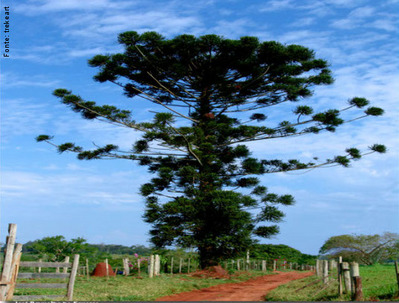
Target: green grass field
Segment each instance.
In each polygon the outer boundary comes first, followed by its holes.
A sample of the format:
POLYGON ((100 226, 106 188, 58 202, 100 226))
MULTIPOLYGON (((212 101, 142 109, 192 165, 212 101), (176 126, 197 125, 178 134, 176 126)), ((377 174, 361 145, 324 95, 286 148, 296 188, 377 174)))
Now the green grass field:
MULTIPOLYGON (((285 285, 283 285, 270 292, 265 299, 267 301, 351 301, 350 295, 346 294, 339 297, 337 294, 338 284, 336 281, 332 281, 328 286, 328 287, 322 290, 323 286, 321 281, 317 283, 300 290, 299 289, 318 279, 319 279, 316 275, 302 280, 295 281, 285 285)), ((379 300, 388 301, 398 301, 398 286, 395 274, 395 267, 392 265, 377 265, 370 266, 360 266, 360 274, 362 280, 364 299, 367 301, 375 301, 379 300)), ((334 274, 334 278, 336 278, 336 274, 334 274)))

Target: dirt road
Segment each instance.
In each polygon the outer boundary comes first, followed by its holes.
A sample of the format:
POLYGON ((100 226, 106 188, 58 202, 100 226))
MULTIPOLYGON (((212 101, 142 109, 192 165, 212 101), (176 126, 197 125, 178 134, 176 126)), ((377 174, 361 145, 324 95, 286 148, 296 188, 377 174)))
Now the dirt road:
POLYGON ((155 301, 263 301, 266 294, 271 290, 281 285, 291 281, 304 278, 313 275, 313 272, 296 272, 279 272, 276 274, 263 276, 243 282, 237 283, 222 284, 202 289, 159 298, 155 301))

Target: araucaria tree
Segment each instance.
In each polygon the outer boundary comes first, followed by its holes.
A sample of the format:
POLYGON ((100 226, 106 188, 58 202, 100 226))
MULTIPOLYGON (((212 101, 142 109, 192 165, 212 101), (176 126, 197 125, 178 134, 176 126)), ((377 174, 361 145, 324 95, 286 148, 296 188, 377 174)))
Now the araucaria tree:
MULTIPOLYGON (((331 109, 315 113, 310 106, 298 105, 286 114, 276 126, 266 122, 268 108, 289 102, 295 103, 311 96, 313 86, 331 84, 333 80, 327 62, 316 58, 313 51, 298 45, 285 45, 275 42, 260 42, 256 37, 243 37, 238 40, 230 40, 214 35, 201 36, 181 35, 169 40, 154 32, 126 32, 119 35, 119 43, 125 47, 124 53, 109 55, 98 55, 89 60, 90 65, 100 69, 94 80, 101 82, 111 82, 121 87, 126 96, 140 102, 145 100, 159 106, 161 111, 154 113, 152 122, 139 123, 133 120, 131 111, 89 101, 65 89, 58 89, 53 92, 64 104, 87 119, 99 119, 143 133, 141 139, 134 143, 130 151, 123 151, 113 144, 86 150, 72 143, 56 144, 49 135, 38 135, 37 141, 46 141, 56 146, 59 152, 76 152, 78 158, 87 160, 105 158, 135 160, 157 176, 141 186, 141 193, 146 199, 145 221, 152 224, 151 242, 159 247, 173 245, 197 248, 203 268, 240 253, 254 242, 254 237, 269 237, 279 232, 277 225, 269 225, 280 222, 284 215, 278 205, 293 205, 293 196, 270 193, 265 186, 259 184, 258 175, 336 165, 348 166, 352 160, 358 160, 364 153, 355 148, 348 148, 343 155, 324 160, 305 163, 299 160, 260 159, 252 158, 246 142, 315 134, 325 131, 334 132, 337 127, 347 121, 341 117, 341 113, 366 107, 369 103, 365 98, 353 97, 345 109, 331 109)), ((383 109, 368 106, 359 116, 350 120, 383 114, 383 109)), ((385 152, 385 146, 374 144, 368 152, 385 152)))

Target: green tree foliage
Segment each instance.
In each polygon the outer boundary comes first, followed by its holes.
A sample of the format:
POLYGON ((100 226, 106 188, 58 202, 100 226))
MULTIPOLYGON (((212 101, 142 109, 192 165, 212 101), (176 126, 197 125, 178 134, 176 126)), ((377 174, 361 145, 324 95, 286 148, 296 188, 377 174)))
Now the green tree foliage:
POLYGON ((373 235, 346 235, 334 236, 328 239, 323 245, 320 250, 320 253, 327 255, 332 258, 339 256, 342 256, 349 261, 356 261, 360 263, 369 265, 388 260, 395 260, 399 258, 399 234, 387 232, 381 235, 377 234, 373 235))
POLYGON ((87 243, 85 239, 81 238, 72 239, 71 241, 67 241, 63 236, 59 235, 57 236, 49 237, 45 237, 41 239, 32 242, 28 242, 25 246, 25 251, 39 255, 39 257, 48 259, 49 260, 55 262, 64 260, 66 256, 72 256, 75 254, 79 254, 84 257, 92 256, 96 253, 97 249, 91 246, 87 243))
MULTIPOLYGON (((172 245, 198 248, 202 268, 226 258, 233 257, 245 251, 257 237, 266 238, 278 234, 278 225, 285 214, 278 207, 295 204, 292 196, 275 194, 259 183, 257 175, 338 165, 348 166, 351 162, 360 158, 364 153, 355 148, 348 148, 345 153, 322 161, 304 162, 300 160, 260 159, 252 157, 246 143, 256 141, 316 134, 324 131, 333 132, 343 123, 370 116, 382 115, 383 110, 373 107, 366 108, 370 101, 360 97, 350 98, 348 107, 315 112, 311 106, 297 105, 284 113, 279 122, 268 122, 268 108, 291 102, 296 103, 310 97, 314 86, 331 84, 333 80, 326 61, 316 58, 313 50, 297 45, 284 45, 274 41, 261 42, 255 37, 242 37, 236 41, 214 35, 201 36, 181 35, 169 40, 154 32, 126 32, 119 35, 119 42, 125 49, 123 53, 98 55, 89 60, 90 65, 99 69, 95 81, 113 83, 121 88, 126 96, 138 102, 147 101, 161 109, 154 113, 152 121, 136 122, 130 109, 120 109, 110 105, 99 105, 65 89, 56 89, 53 94, 64 104, 87 119, 97 119, 144 133, 142 138, 134 143, 131 150, 125 151, 112 144, 86 149, 71 142, 56 144, 50 135, 40 135, 36 139, 55 145, 59 152, 75 152, 79 159, 126 159, 147 167, 155 176, 140 188, 146 201, 145 221, 152 225, 151 240, 157 247, 172 245), (350 115, 352 109, 361 114, 350 115)), ((384 145, 374 144, 368 152, 385 152, 384 145)))
POLYGON ((142 245, 135 245, 128 247, 129 246, 106 244, 89 244, 90 247, 95 247, 99 252, 116 255, 132 255, 137 254, 142 256, 146 256, 150 255, 152 250, 149 248, 142 245))
POLYGON ((280 245, 264 244, 254 244, 250 251, 250 256, 255 258, 268 260, 272 259, 285 260, 288 262, 291 262, 299 264, 303 264, 312 265, 315 261, 317 257, 312 255, 304 254, 297 250, 289 246, 281 244, 280 245))

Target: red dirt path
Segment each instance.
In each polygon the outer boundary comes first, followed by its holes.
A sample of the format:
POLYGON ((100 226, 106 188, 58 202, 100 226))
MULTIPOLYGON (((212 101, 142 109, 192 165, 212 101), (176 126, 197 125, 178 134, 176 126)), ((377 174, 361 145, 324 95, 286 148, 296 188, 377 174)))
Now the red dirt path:
POLYGON ((278 272, 275 274, 258 277, 244 282, 223 284, 214 286, 211 287, 173 295, 159 298, 155 301, 263 301, 266 294, 273 289, 280 285, 285 284, 291 281, 304 278, 313 275, 313 272, 297 272, 293 271, 291 272, 278 272))

